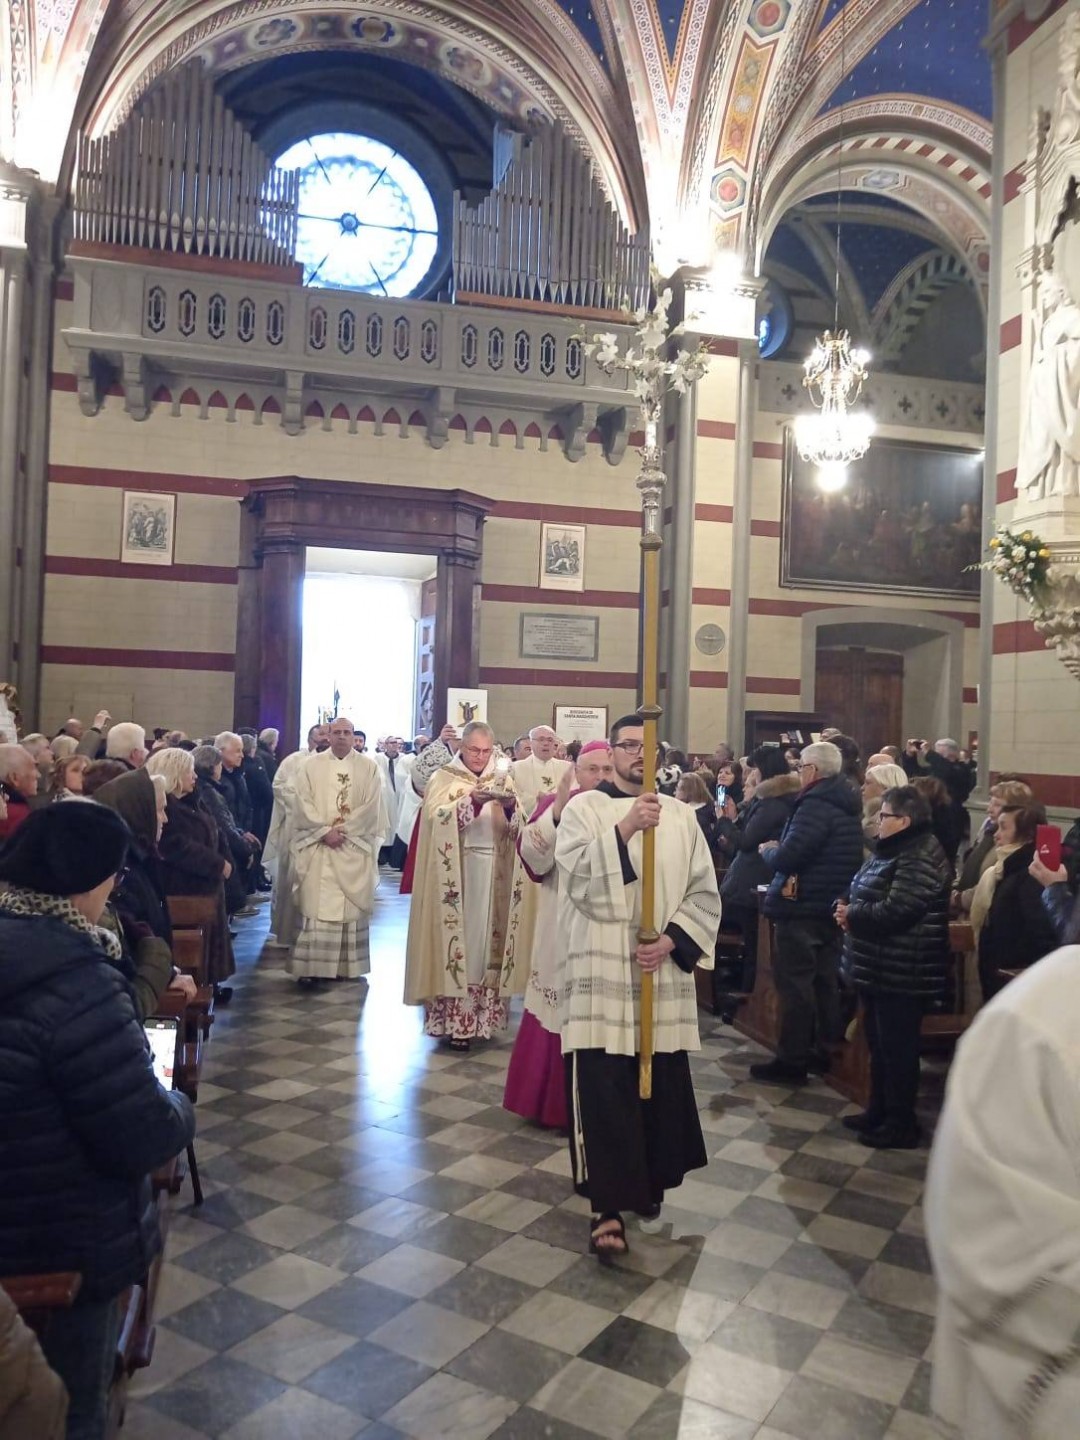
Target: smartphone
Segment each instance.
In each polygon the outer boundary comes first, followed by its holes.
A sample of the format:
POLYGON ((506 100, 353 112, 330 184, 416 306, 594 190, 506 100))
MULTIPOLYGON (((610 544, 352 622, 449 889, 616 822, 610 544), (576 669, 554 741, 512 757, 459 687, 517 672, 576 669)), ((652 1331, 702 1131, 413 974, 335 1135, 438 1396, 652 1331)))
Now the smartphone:
POLYGON ((723 807, 726 801, 727 795, 727 786, 718 783, 716 793, 716 804, 718 808, 723 807))
POLYGON ((1060 828, 1049 824, 1037 825, 1036 834, 1036 852, 1040 860, 1050 869, 1055 871, 1061 866, 1062 844, 1062 837, 1060 828))

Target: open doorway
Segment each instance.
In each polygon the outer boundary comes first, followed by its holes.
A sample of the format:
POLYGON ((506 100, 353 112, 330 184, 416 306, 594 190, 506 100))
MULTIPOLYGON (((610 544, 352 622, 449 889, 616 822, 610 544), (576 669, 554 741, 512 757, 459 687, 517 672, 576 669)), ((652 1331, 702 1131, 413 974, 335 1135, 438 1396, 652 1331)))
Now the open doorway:
MULTIPOLYGON (((437 625, 425 627, 426 640, 420 645, 421 682, 417 689, 420 724, 410 728, 436 732, 444 720, 447 688, 476 688, 479 676, 479 591, 484 521, 494 502, 466 491, 281 477, 250 481, 242 507, 235 679, 235 715, 237 724, 277 727, 285 749, 296 748, 301 736, 304 609, 303 599, 308 549, 333 548, 435 560, 435 582, 421 582, 423 596, 433 601, 427 618, 437 609, 437 625)), ((332 627, 340 649, 355 648, 360 632, 379 618, 347 613, 332 627)))
POLYGON ((343 713, 367 733, 369 748, 373 748, 376 737, 392 733, 410 739, 415 732, 421 688, 420 664, 424 657, 420 631, 423 621, 426 634, 435 621, 425 614, 425 599, 433 594, 437 563, 436 556, 309 546, 306 551, 303 593, 303 629, 301 686, 301 709, 303 729, 328 714, 343 713), (342 644, 343 626, 347 626, 348 643, 342 644))

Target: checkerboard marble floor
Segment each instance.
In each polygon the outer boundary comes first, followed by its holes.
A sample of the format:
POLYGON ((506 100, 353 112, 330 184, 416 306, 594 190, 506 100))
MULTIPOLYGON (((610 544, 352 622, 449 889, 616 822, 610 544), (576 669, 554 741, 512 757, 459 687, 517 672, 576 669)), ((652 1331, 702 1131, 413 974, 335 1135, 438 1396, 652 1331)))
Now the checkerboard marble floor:
POLYGON ((671 1195, 658 1237, 630 1230, 631 1254, 608 1270, 587 1255, 587 1207, 572 1193, 565 1142, 501 1109, 502 1088, 514 1033, 458 1057, 421 1035, 421 1015, 401 1003, 407 904, 388 877, 373 921, 371 982, 300 991, 283 971, 281 950, 263 949, 267 912, 243 924, 235 998, 215 1023, 198 1111, 205 1205, 194 1211, 187 1188, 173 1203, 153 1365, 136 1378, 124 1433, 128 1440, 351 1440, 409 1436, 427 1440, 616 1440, 927 1440, 942 1434, 926 1414, 934 1286, 922 1234, 920 1203, 926 1152, 868 1152, 838 1124, 846 1103, 820 1083, 793 1090, 747 1083, 747 1065, 762 1052, 703 1014, 703 1050, 692 1062, 711 1161, 671 1195))

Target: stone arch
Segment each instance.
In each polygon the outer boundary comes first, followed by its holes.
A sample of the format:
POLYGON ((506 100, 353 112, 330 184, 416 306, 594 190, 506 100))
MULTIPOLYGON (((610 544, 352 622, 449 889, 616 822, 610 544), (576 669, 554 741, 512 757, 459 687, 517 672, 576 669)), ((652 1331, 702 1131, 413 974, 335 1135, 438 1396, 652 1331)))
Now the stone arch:
POLYGON ((831 639, 837 644, 887 650, 905 655, 905 672, 910 654, 924 680, 919 685, 920 695, 909 697, 906 683, 904 698, 904 723, 905 733, 924 735, 930 739, 959 734, 962 722, 965 623, 950 615, 917 609, 845 605, 811 611, 802 617, 801 652, 802 689, 800 707, 807 712, 815 711, 816 659, 823 640, 831 639))

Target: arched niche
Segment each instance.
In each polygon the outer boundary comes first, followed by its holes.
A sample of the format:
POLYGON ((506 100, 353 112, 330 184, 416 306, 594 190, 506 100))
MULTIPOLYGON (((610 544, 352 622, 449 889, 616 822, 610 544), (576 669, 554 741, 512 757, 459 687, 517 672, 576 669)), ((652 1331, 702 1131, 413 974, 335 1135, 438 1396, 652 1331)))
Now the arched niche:
POLYGON ((802 617, 801 656, 802 687, 800 708, 809 713, 817 710, 816 677, 818 648, 860 647, 899 654, 904 657, 903 735, 894 737, 857 737, 875 744, 898 743, 911 736, 933 740, 947 736, 959 738, 962 722, 965 626, 961 620, 924 610, 843 606, 809 612, 802 617))

